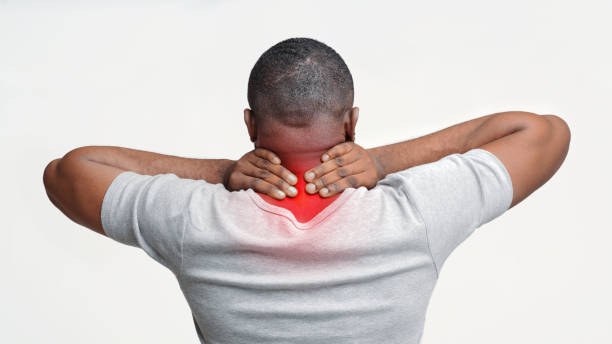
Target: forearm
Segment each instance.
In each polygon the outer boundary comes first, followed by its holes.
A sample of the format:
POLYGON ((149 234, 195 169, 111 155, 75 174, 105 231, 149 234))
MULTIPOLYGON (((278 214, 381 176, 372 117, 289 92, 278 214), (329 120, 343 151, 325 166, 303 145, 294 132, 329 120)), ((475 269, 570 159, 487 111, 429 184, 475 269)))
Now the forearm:
POLYGON ((175 174, 181 178, 196 179, 202 179, 210 183, 223 183, 226 172, 231 165, 234 164, 234 160, 222 159, 200 159, 186 158, 121 147, 109 146, 86 146, 75 149, 66 155, 75 158, 83 159, 110 166, 126 171, 132 171, 140 174, 153 175, 169 173, 175 174))
POLYGON ((445 156, 456 153, 463 153, 522 130, 528 127, 537 115, 533 113, 517 111, 509 111, 484 116, 457 124, 439 131, 417 138, 384 146, 372 148, 368 150, 374 157, 384 171, 384 175, 407 169, 411 167, 436 161, 445 156))

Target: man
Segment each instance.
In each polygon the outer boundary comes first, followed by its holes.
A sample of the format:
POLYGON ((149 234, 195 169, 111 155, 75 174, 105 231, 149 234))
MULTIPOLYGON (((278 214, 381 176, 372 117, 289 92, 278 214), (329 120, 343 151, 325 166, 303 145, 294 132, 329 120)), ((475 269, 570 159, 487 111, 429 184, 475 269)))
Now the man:
POLYGON ((72 220, 120 242, 140 248, 175 274, 191 309, 201 343, 419 343, 422 333, 428 302, 443 263, 453 250, 475 230, 520 202, 549 179, 561 165, 569 148, 570 132, 565 122, 557 116, 514 111, 483 116, 412 140, 366 150, 353 143, 359 108, 353 107, 353 84, 351 74, 341 57, 330 47, 309 38, 283 40, 265 52, 256 63, 249 78, 248 97, 250 108, 244 111, 245 124, 256 149, 237 161, 188 159, 116 147, 81 147, 48 164, 44 174, 45 187, 52 202, 72 220))

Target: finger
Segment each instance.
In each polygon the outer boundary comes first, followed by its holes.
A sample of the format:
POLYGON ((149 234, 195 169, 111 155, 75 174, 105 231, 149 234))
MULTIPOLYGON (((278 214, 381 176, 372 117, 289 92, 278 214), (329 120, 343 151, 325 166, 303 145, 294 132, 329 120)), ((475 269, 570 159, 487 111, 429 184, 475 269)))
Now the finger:
POLYGON ((287 193, 292 194, 297 194, 297 190, 286 184, 281 184, 282 180, 266 170, 263 170, 252 164, 248 161, 244 161, 238 170, 230 176, 230 184, 232 189, 237 190, 247 189, 251 188, 258 192, 267 194, 278 199, 283 199, 287 193), (271 176, 275 177, 277 179, 271 178, 271 176), (260 180, 265 183, 258 182, 260 180))
POLYGON ((266 194, 269 196, 278 200, 285 199, 286 195, 283 191, 279 190, 276 186, 262 179, 248 176, 245 177, 248 178, 247 183, 249 187, 257 192, 266 194))
POLYGON ((269 183, 262 179, 248 175, 242 172, 247 168, 243 167, 242 166, 241 171, 237 171, 232 174, 229 181, 230 190, 241 190, 252 189, 260 193, 264 193, 270 196, 279 200, 285 198, 286 194, 280 190, 274 185, 269 183))
POLYGON ((281 162, 280 158, 274 153, 273 152, 263 148, 257 148, 254 150, 254 154, 259 157, 267 160, 275 164, 280 164, 281 162))
POLYGON ((348 141, 339 144, 333 147, 324 154, 322 156, 322 161, 324 162, 337 157, 344 155, 348 153, 353 149, 354 145, 354 143, 350 141, 348 141))
POLYGON ((283 179, 290 185, 295 185, 297 182, 297 177, 282 165, 272 163, 268 160, 255 156, 248 158, 249 162, 259 168, 271 172, 277 176, 283 179))
MULTIPOLYGON (((245 167, 245 171, 243 173, 248 176, 266 181, 268 183, 276 187, 280 191, 289 196, 292 197, 296 196, 298 192, 296 188, 289 184, 287 182, 268 170, 259 167, 253 164, 249 164, 250 166, 245 167)), ((257 191, 266 193, 273 192, 266 189, 264 190, 255 190, 257 191)))
MULTIPOLYGON (((315 192, 330 184, 334 183, 344 178, 364 172, 366 170, 359 164, 354 163, 346 166, 339 167, 322 176, 319 177, 309 183, 315 185, 315 192)), ((313 190, 311 186, 309 189, 313 190)))
POLYGON ((352 175, 341 179, 335 182, 324 187, 318 192, 321 197, 330 197, 338 193, 343 191, 348 188, 357 188, 361 183, 361 178, 365 177, 365 173, 359 173, 361 174, 352 175))
POLYGON ((317 166, 305 172, 304 178, 307 182, 311 182, 319 177, 324 175, 340 167, 346 166, 351 164, 358 160, 358 154, 347 154, 347 155, 336 157, 317 166))

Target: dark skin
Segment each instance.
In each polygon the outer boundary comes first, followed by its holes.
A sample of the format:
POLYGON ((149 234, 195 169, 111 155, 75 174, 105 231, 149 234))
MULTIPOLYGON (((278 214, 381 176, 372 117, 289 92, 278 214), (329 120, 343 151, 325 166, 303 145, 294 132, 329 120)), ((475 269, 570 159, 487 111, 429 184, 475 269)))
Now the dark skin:
MULTIPOLYGON (((322 164, 308 171, 314 173, 313 183, 317 186, 317 190, 326 187, 332 190, 328 195, 332 195, 342 190, 345 183, 337 186, 338 182, 328 182, 338 178, 337 171, 341 166, 348 166, 337 162, 336 157, 342 157, 359 164, 370 159, 375 161, 370 168, 379 168, 382 176, 415 166, 436 161, 447 155, 466 152, 475 148, 481 148, 494 154, 504 165, 508 171, 513 185, 513 199, 510 207, 514 207, 550 179, 560 167, 568 153, 571 139, 571 132, 566 122, 558 116, 550 114, 541 115, 522 111, 507 111, 484 116, 463 122, 421 137, 393 144, 372 148, 367 150, 351 142, 344 143, 334 147, 321 158, 322 164)), ((358 179, 358 185, 366 185, 374 180, 358 179)))
MULTIPOLYGON (((355 107, 338 116, 333 114, 320 114, 311 126, 304 128, 288 127, 264 114, 257 115, 249 109, 244 109, 244 120, 251 140, 257 148, 275 152, 285 166, 295 173, 298 177, 310 181, 310 177, 304 173, 321 163, 321 157, 333 147, 346 142, 353 142, 355 137, 355 130, 359 113, 359 108, 355 107)), ((341 178, 331 178, 332 175, 322 176, 322 180, 328 184, 339 182, 332 187, 337 191, 332 193, 322 187, 317 189, 314 184, 306 185, 305 191, 309 194, 319 193, 322 197, 329 197, 346 188, 362 186, 372 187, 378 179, 382 178, 384 172, 379 168, 371 168, 377 164, 369 155, 359 156, 349 155, 345 157, 338 156, 336 160, 341 166, 333 171, 335 176, 340 174, 341 178)))
POLYGON ((305 191, 309 193, 318 192, 321 197, 331 197, 347 188, 363 186, 370 188, 386 175, 415 166, 436 161, 445 156, 456 153, 463 153, 475 148, 481 148, 489 151, 501 160, 510 174, 513 184, 513 200, 510 207, 515 206, 551 178, 563 162, 568 152, 571 135, 568 125, 557 115, 542 115, 521 111, 502 112, 475 118, 418 138, 384 146, 366 149, 354 143, 355 128, 360 110, 355 106, 338 124, 323 122, 318 125, 315 130, 289 129, 277 123, 266 124, 262 127, 271 127, 262 140, 257 137, 257 124, 249 110, 245 108, 245 121, 250 135, 256 146, 282 150, 298 151, 304 143, 296 140, 297 144, 288 146, 284 143, 297 136, 320 141, 327 145, 336 144, 330 149, 321 153, 320 162, 315 162, 311 157, 310 163, 317 166, 304 171, 303 177, 308 183, 305 191), (337 143, 341 135, 347 137, 348 141, 337 143))
POLYGON ((511 206, 516 205, 542 185, 558 170, 568 152, 571 134, 568 126, 560 117, 553 115, 541 115, 520 111, 509 111, 475 118, 418 138, 366 150, 353 142, 359 108, 353 108, 337 121, 321 121, 313 128, 288 128, 276 123, 259 121, 249 110, 245 110, 245 123, 257 148, 236 161, 225 159, 191 159, 118 147, 88 146, 75 149, 49 163, 44 171, 43 180, 47 194, 52 203, 72 220, 101 234, 105 234, 100 223, 100 210, 105 193, 116 176, 125 171, 152 175, 164 173, 173 173, 182 178, 203 179, 211 183, 223 183, 230 190, 251 188, 276 199, 282 199, 287 195, 296 196, 289 188, 297 183, 297 177, 290 170, 313 185, 304 187, 313 194, 318 193, 320 197, 331 198, 348 187, 364 186, 371 188, 388 174, 437 160, 449 154, 462 153, 474 148, 486 149, 499 158, 511 176, 514 194, 511 206))

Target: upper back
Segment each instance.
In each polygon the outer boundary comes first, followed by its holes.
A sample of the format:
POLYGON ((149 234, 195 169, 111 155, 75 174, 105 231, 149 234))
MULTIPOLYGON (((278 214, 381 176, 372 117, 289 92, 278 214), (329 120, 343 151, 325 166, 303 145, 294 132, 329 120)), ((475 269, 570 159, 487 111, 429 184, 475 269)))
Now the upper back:
MULTIPOLYGON (((428 300, 436 279, 436 272, 429 254, 425 229, 417 213, 395 188, 383 184, 369 191, 364 188, 346 190, 335 200, 307 222, 299 222, 290 210, 267 203, 253 191, 226 193, 214 199, 213 213, 206 219, 194 214, 191 229, 185 233, 183 266, 180 282, 194 313, 194 317, 209 341, 250 342, 257 337, 261 343, 298 342, 305 336, 314 343, 335 338, 334 343, 369 342, 399 342, 416 343, 420 335, 428 300)), ((193 204, 203 204, 196 199, 193 204)))
POLYGON ((418 166, 389 175, 373 189, 348 189, 307 222, 299 222, 289 210, 269 204, 252 191, 227 192, 221 184, 210 184, 200 180, 181 179, 172 174, 149 176, 126 172, 116 178, 107 191, 102 207, 102 225, 108 236, 123 243, 139 247, 175 273, 206 343, 238 342, 283 343, 288 342, 381 343, 418 343, 423 326, 428 301, 441 267, 450 253, 478 227, 500 215, 509 207, 512 200, 512 183, 508 172, 499 159, 486 150, 476 149, 463 154, 453 154, 432 163, 418 166))

